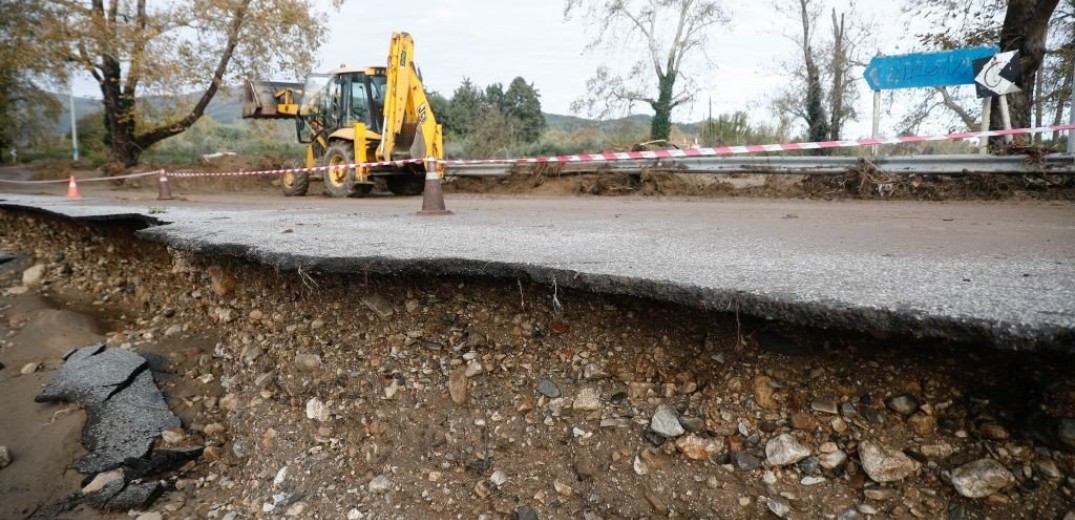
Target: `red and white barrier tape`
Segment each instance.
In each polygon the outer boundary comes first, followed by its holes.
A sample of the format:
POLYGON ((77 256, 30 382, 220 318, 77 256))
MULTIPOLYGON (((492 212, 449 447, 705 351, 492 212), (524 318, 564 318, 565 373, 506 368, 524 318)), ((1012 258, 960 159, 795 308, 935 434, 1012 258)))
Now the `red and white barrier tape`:
POLYGON ((448 160, 440 162, 446 165, 512 164, 563 163, 660 159, 672 159, 757 153, 874 146, 875 145, 912 143, 1035 134, 1054 131, 1075 130, 1075 124, 1062 124, 1053 126, 979 132, 963 132, 925 136, 910 136, 874 139, 870 138, 853 140, 757 145, 726 146, 630 152, 615 152, 515 159, 469 160, 448 160))
POLYGON ((342 164, 333 166, 326 165, 311 167, 249 171, 227 172, 168 172, 167 175, 173 177, 184 177, 188 178, 195 177, 238 176, 250 176, 277 175, 287 173, 294 173, 313 172, 325 170, 332 168, 378 167, 389 166, 395 166, 399 167, 409 164, 419 164, 425 161, 421 159, 413 159, 409 160, 384 161, 376 162, 342 164))
MULTIPOLYGON (((160 175, 164 174, 164 170, 153 170, 155 171, 133 173, 115 176, 99 177, 76 178, 76 182, 92 182, 107 181, 129 179, 160 175)), ((52 184, 69 183, 69 177, 64 179, 44 180, 10 180, 0 179, 0 183, 17 184, 52 184)))
MULTIPOLYGON (((629 152, 614 152, 511 159, 465 160, 438 160, 439 163, 447 166, 500 164, 515 165, 546 163, 569 163, 691 158, 758 153, 858 147, 892 144, 899 144, 1036 134, 1050 132, 1075 130, 1075 123, 1049 126, 979 132, 962 132, 924 136, 907 136, 886 138, 760 145, 726 146, 629 152)), ((354 163, 344 165, 229 172, 168 172, 160 170, 115 176, 75 179, 79 182, 107 181, 145 177, 154 175, 187 178, 231 176, 260 176, 321 171, 341 167, 349 168, 364 167, 370 168, 425 163, 423 159, 354 163)), ((45 180, 27 180, 21 181, 0 179, 0 183, 17 184, 39 184, 66 183, 69 179, 45 180)))

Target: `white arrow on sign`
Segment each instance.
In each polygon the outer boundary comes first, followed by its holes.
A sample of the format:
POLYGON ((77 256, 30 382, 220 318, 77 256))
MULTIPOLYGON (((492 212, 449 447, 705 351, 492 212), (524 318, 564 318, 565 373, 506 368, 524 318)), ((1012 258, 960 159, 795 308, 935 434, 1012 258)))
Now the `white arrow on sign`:
POLYGON ((1011 66, 1013 60, 1018 60, 1016 51, 1010 51, 995 55, 985 64, 975 78, 976 83, 996 96, 1001 96, 1017 92, 1022 90, 1016 82, 1019 81, 1017 68, 1011 66))

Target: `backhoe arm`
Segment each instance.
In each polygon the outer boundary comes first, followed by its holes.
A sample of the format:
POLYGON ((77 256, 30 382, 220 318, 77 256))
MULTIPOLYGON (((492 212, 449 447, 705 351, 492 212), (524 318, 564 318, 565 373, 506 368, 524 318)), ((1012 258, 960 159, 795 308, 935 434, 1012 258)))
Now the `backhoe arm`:
POLYGON ((386 73, 386 88, 384 100, 384 121, 382 138, 377 150, 378 160, 443 158, 442 131, 431 108, 419 74, 413 61, 414 51, 413 38, 407 33, 394 33, 391 38, 386 73))

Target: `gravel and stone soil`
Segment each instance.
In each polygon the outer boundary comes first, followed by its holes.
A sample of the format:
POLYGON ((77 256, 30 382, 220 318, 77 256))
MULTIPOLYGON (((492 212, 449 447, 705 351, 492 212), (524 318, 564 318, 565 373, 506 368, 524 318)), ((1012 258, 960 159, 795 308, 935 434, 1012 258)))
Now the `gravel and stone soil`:
POLYGON ((519 518, 981 518, 1074 519, 1075 508, 1075 361, 1069 356, 994 352, 978 346, 790 327, 745 316, 652 301, 569 291, 519 280, 324 274, 283 271, 233 258, 198 257, 133 238, 138 222, 80 223, 5 211, 0 214, 0 249, 18 257, 0 267, 0 447, 0 467, 0 518, 84 518, 99 515, 80 499, 80 477, 72 469, 84 453, 77 444, 82 411, 31 399, 58 372, 67 349, 95 344, 163 356, 165 376, 157 381, 183 426, 162 432, 157 448, 205 447, 201 458, 161 477, 166 493, 145 512, 148 518, 519 518))

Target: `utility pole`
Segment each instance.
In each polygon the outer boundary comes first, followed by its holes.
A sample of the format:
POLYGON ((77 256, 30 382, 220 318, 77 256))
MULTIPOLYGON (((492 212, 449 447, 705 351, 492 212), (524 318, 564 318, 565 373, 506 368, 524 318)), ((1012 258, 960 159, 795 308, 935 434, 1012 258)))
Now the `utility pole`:
POLYGON ((73 82, 69 86, 70 100, 70 117, 71 123, 72 149, 73 161, 79 161, 79 152, 77 130, 75 107, 75 99, 73 93, 73 82))

